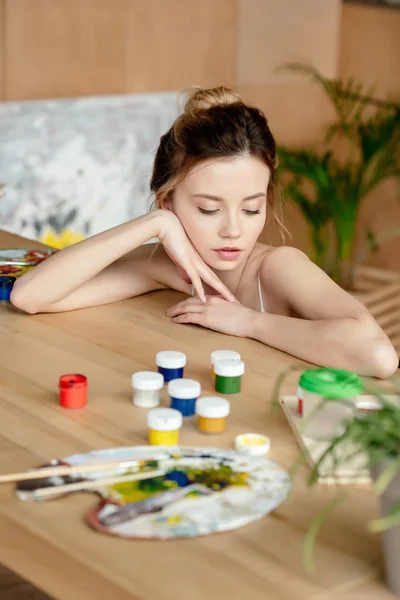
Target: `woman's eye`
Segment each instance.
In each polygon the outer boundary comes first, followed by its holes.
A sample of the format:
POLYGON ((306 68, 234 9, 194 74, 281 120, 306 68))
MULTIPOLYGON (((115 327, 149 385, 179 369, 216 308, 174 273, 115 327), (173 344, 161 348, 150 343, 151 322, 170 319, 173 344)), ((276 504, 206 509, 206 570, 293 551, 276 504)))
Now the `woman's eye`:
POLYGON ((212 210, 206 210, 202 208, 199 207, 199 211, 203 214, 208 215, 212 215, 217 213, 218 211, 218 209, 212 210))
POLYGON ((250 215, 256 215, 261 213, 261 210, 257 210, 253 211, 249 210, 244 210, 245 214, 250 215))

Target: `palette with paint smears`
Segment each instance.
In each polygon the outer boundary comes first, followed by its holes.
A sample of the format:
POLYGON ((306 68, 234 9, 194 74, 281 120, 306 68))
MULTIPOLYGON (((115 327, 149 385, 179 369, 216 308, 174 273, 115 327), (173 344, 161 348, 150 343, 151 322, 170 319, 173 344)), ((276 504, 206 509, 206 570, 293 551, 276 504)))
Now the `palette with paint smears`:
POLYGON ((38 249, 16 248, 11 249, 0 249, 0 266, 3 267, 7 266, 14 267, 32 267, 43 261, 57 251, 56 249, 38 249))
MULTIPOLYGON (((50 477, 46 479, 23 481, 17 485, 16 494, 19 499, 28 502, 43 501, 47 499, 40 491, 58 487, 75 482, 102 481, 120 476, 124 481, 110 485, 100 485, 86 491, 95 492, 100 498, 86 516, 87 523, 97 531, 122 537, 160 539, 195 537, 239 528, 268 514, 286 500, 290 489, 289 474, 267 458, 244 456, 232 450, 209 448, 196 448, 143 446, 108 449, 73 455, 56 461, 52 461, 50 465, 67 465, 76 466, 113 462, 144 461, 135 473, 143 472, 143 479, 128 480, 130 471, 125 468, 93 472, 89 474, 50 477), (157 476, 151 476, 151 469, 157 476)), ((61 492, 55 496, 59 502, 66 493, 61 492)))

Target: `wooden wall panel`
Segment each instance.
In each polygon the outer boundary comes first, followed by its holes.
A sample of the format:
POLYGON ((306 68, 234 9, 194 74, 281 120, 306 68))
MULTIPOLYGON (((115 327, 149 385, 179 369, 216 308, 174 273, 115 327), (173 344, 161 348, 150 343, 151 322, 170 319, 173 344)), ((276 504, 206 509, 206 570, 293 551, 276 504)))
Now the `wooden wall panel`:
POLYGON ((54 97, 67 97, 83 95, 111 94, 121 92, 124 86, 126 30, 126 18, 131 0, 6 0, 6 96, 7 100, 54 97))
POLYGON ((130 4, 128 49, 126 83, 126 92, 136 92, 180 89, 190 85, 212 86, 224 84, 232 87, 235 82, 236 56, 236 0, 133 0, 130 4))
POLYGON ((5 94, 5 0, 0 0, 0 100, 4 100, 5 94))

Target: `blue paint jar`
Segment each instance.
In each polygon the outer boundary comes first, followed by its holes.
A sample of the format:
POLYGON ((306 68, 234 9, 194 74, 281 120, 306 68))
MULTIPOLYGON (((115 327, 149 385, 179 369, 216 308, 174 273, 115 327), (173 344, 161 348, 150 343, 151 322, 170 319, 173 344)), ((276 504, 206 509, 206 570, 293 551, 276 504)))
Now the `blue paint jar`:
POLYGON ((9 301, 12 289, 16 280, 16 278, 12 276, 0 276, 0 301, 9 301))
POLYGON ((196 402, 201 393, 201 386, 199 382, 194 380, 181 378, 183 379, 179 379, 171 380, 168 385, 168 393, 170 397, 171 404, 171 408, 179 411, 184 416, 192 416, 195 414, 196 402))
POLYGON ((184 353, 176 351, 161 351, 156 354, 156 364, 158 368, 158 372, 162 374, 166 383, 174 379, 178 379, 183 378, 184 372, 184 368, 186 364, 186 356, 184 353))

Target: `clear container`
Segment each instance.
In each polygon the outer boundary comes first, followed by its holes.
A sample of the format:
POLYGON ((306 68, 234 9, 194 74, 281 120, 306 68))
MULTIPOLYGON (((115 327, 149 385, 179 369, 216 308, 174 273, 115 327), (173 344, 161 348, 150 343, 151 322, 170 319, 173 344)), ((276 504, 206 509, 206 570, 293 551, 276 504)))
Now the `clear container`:
POLYGON ((158 372, 162 374, 166 383, 174 379, 183 378, 184 372, 184 368, 186 365, 187 359, 184 353, 176 351, 161 351, 156 354, 156 364, 158 368, 158 372))
POLYGON ((319 368, 306 370, 301 376, 298 385, 298 396, 302 401, 302 409, 303 425, 302 432, 305 436, 315 439, 328 440, 344 432, 346 421, 354 417, 355 409, 355 399, 363 390, 362 380, 354 373, 338 369, 319 368))
POLYGON ((160 391, 163 387, 164 383, 164 379, 162 374, 156 372, 146 371, 137 372, 132 375, 133 399, 133 404, 136 406, 146 408, 153 408, 158 406, 160 402, 160 391))
POLYGON ((191 416, 195 414, 195 407, 197 399, 201 393, 201 386, 199 382, 191 379, 179 379, 171 380, 168 384, 168 393, 170 397, 171 404, 171 408, 175 409, 182 413, 183 416, 191 416))
POLYGON ((211 352, 210 357, 211 368, 212 376, 213 380, 215 380, 215 365, 218 361, 223 360, 230 360, 241 361, 241 355, 237 352, 229 350, 216 350, 211 352))
POLYGON ((161 445, 174 446, 179 444, 179 432, 182 426, 182 414, 176 410, 168 408, 158 408, 150 411, 148 414, 149 441, 149 445, 161 445))
POLYGON ((233 394, 241 392, 241 380, 245 370, 245 365, 243 361, 237 360, 226 359, 217 361, 214 366, 215 376, 215 389, 218 393, 225 394, 233 394))
POLYGON ((211 396, 199 398, 196 404, 196 413, 198 417, 198 429, 204 433, 220 433, 225 430, 227 422, 227 418, 230 412, 230 402, 224 398, 211 396))

